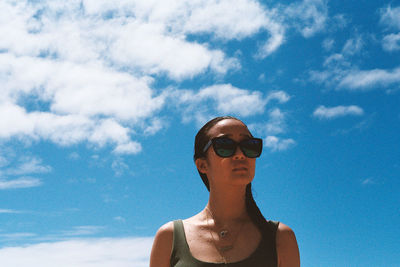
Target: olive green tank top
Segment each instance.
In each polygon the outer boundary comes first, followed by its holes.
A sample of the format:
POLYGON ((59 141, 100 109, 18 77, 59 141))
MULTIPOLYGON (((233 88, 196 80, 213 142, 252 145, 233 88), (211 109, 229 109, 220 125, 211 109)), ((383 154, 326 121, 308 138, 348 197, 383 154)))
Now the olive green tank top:
POLYGON ((215 267, 220 266, 243 267, 277 267, 276 237, 276 233, 279 223, 274 221, 266 221, 266 226, 259 244, 256 250, 247 258, 240 261, 226 264, 222 263, 210 263, 201 261, 193 257, 190 251, 185 234, 182 220, 174 220, 173 245, 170 263, 170 267, 215 267))

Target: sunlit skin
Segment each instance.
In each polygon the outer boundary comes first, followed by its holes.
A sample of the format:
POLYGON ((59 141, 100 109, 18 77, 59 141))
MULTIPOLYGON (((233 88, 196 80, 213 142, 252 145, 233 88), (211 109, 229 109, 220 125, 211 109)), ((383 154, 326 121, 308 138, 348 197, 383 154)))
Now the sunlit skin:
MULTIPOLYGON (((192 254, 196 259, 206 262, 221 262, 221 256, 213 244, 212 236, 218 237, 217 230, 223 225, 229 225, 237 235, 234 248, 226 253, 229 262, 236 262, 247 258, 255 251, 261 239, 261 234, 246 212, 245 201, 245 195, 246 185, 253 180, 255 173, 255 159, 246 157, 238 147, 233 157, 225 158, 219 157, 210 146, 206 153, 206 157, 197 159, 195 163, 199 171, 206 174, 209 180, 210 188, 209 200, 206 206, 214 214, 215 222, 210 216, 206 209, 192 217, 183 221, 186 237, 192 254)), ((298 249, 294 232, 287 226, 280 222, 276 239, 279 267, 300 267, 298 249)), ((150 258, 150 267, 165 267, 170 266, 170 257, 172 248, 173 232, 173 223, 169 222, 161 227, 156 234, 150 258)), ((247 128, 242 122, 232 119, 226 119, 219 122, 210 129, 208 133, 210 139, 215 137, 226 136, 238 142, 252 136, 247 128)))

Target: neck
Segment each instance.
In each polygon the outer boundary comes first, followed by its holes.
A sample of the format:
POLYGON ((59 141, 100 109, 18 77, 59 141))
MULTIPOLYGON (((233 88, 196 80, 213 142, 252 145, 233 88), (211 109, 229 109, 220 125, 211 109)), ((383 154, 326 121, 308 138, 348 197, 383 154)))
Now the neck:
POLYGON ((211 187, 208 203, 206 207, 211 211, 213 216, 216 221, 222 223, 236 221, 242 221, 248 219, 246 208, 245 198, 246 190, 246 186, 231 186, 225 188, 222 190, 214 189, 211 187))

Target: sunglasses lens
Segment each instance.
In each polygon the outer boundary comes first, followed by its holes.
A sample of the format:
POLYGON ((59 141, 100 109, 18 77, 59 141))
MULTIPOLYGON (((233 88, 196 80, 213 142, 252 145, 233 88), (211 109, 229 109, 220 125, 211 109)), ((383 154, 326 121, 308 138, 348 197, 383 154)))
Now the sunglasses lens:
POLYGON ((253 138, 252 139, 248 139, 242 142, 241 143, 241 148, 246 157, 253 158, 259 157, 261 153, 262 149, 262 141, 261 139, 253 138))
POLYGON ((219 138, 214 140, 214 149, 217 155, 218 155, 221 157, 229 157, 233 155, 235 153, 236 145, 234 141, 228 138, 219 138))

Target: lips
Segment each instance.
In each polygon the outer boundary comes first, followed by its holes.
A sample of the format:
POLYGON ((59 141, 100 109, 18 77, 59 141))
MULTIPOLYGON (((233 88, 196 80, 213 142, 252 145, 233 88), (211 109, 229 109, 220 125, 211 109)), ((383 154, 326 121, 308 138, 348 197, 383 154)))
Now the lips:
POLYGON ((241 167, 236 167, 232 170, 235 171, 247 171, 248 170, 247 167, 243 167, 245 166, 241 167))

